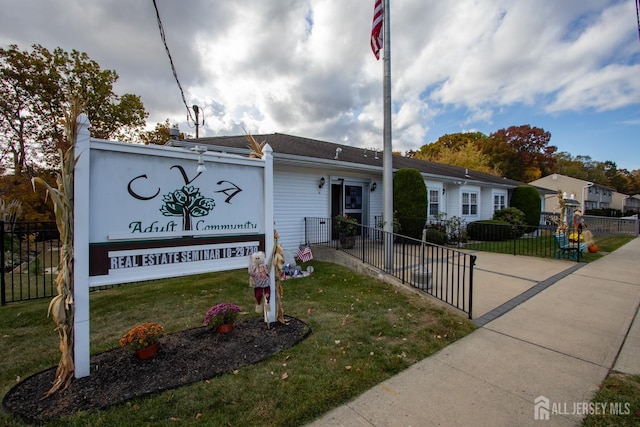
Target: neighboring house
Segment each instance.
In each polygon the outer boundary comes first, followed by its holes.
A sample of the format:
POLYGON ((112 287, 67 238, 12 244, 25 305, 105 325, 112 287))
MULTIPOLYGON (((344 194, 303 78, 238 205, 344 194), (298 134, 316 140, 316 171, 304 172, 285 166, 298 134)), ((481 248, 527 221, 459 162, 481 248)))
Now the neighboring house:
MULTIPOLYGON (((623 214, 635 213, 636 214, 640 213, 640 194, 636 194, 638 195, 628 196, 624 195, 622 202, 622 208, 623 214)), ((615 194, 621 194, 620 192, 615 194)))
MULTIPOLYGON (((283 134, 252 135, 258 143, 267 142, 273 150, 274 166, 274 217, 282 246, 289 251, 304 243, 304 217, 331 218, 343 213, 356 218, 364 225, 375 226, 375 218, 381 216, 384 210, 382 185, 383 167, 382 152, 283 134)), ((434 218, 443 212, 449 218, 456 216, 462 218, 468 222, 492 218, 495 211, 507 207, 512 190, 523 183, 458 167, 393 155, 393 172, 401 168, 413 168, 422 173, 428 192, 428 218, 434 218)), ((249 151, 245 135, 202 138, 188 141, 172 140, 166 144, 191 148, 196 145, 206 146, 209 151, 218 151, 246 156, 249 151)))
MULTIPOLYGON (((580 205, 583 212, 592 209, 607 209, 611 208, 622 209, 622 206, 618 207, 614 206, 614 196, 615 190, 608 187, 597 184, 587 181, 559 174, 552 174, 529 183, 530 185, 556 191, 560 191, 566 194, 566 198, 576 200, 580 205)), ((557 198, 555 194, 548 194, 544 196, 544 201, 543 212, 553 212, 557 205, 557 198)))

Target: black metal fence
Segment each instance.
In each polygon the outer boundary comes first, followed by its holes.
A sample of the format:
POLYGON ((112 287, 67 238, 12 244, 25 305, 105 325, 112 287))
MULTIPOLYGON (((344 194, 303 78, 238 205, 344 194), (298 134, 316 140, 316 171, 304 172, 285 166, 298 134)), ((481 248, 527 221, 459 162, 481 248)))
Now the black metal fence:
MULTIPOLYGON (((516 255, 544 257, 556 257, 556 242, 554 234, 557 227, 553 225, 542 225, 537 227, 525 226, 514 226, 502 224, 473 224, 467 231, 467 238, 462 243, 457 241, 458 245, 470 250, 486 251, 516 255)), ((573 229, 567 234, 573 236, 573 229)))
POLYGON ((54 281, 57 275, 60 243, 58 231, 55 222, 17 222, 7 223, 0 221, 0 263, 3 268, 2 275, 0 279, 0 300, 2 305, 12 302, 41 298, 50 297, 56 294, 56 289, 54 281))
POLYGON ((307 218, 305 220, 305 241, 310 245, 334 247, 381 271, 385 272, 405 283, 430 295, 462 311, 472 318, 473 295, 473 273, 476 256, 464 252, 457 249, 422 242, 415 239, 358 224, 353 232, 348 235, 339 231, 345 227, 338 224, 338 220, 329 218, 307 218))
MULTIPOLYGON (((468 223, 457 216, 447 220, 422 219, 426 230, 425 238, 427 242, 475 251, 486 251, 516 255, 561 258, 569 258, 579 262, 586 250, 585 243, 590 239, 585 239, 588 231, 596 239, 601 236, 624 235, 630 235, 635 236, 640 234, 640 221, 636 218, 614 218, 590 216, 583 216, 584 230, 578 230, 570 225, 563 235, 558 236, 556 232, 559 215, 555 213, 542 213, 540 225, 536 226, 512 226, 507 224, 483 221, 468 223)), ((376 217, 376 222, 381 221, 381 217, 376 217)))

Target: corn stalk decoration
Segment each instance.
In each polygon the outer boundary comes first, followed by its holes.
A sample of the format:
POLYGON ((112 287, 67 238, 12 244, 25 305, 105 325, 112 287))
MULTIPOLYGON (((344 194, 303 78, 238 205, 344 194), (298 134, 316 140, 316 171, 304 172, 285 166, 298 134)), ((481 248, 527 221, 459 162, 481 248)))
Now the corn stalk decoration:
POLYGON ((262 158, 264 153, 263 149, 267 141, 263 141, 259 144, 251 134, 246 133, 245 137, 248 142, 248 148, 250 149, 249 158, 262 158))
POLYGON ((283 289, 281 280, 284 264, 284 255, 282 246, 278 242, 279 237, 278 233, 274 229, 274 247, 271 259, 274 265, 275 285, 277 297, 276 302, 276 319, 279 323, 286 324, 287 323, 284 317, 284 311, 282 305, 283 289))
POLYGON ((566 203, 564 199, 562 191, 558 190, 557 194, 558 204, 555 209, 560 211, 559 218, 554 220, 557 226, 556 234, 564 234, 568 233, 569 229, 568 225, 566 221, 566 203))
POLYGON ((67 389, 74 377, 75 368, 74 361, 74 293, 73 268, 74 250, 73 246, 74 230, 74 171, 77 160, 75 156, 75 145, 78 129, 77 119, 82 111, 83 105, 79 100, 73 100, 65 113, 64 121, 65 125, 65 135, 70 148, 63 154, 60 149, 61 162, 59 171, 56 177, 57 188, 52 187, 40 178, 36 177, 31 180, 35 191, 36 184, 40 184, 46 187, 46 193, 53 201, 55 216, 61 242, 59 267, 59 271, 55 281, 57 290, 57 294, 51 301, 48 308, 48 314, 54 322, 60 339, 59 348, 61 352, 61 357, 56 372, 56 377, 50 390, 45 394, 45 398, 60 390, 67 389))

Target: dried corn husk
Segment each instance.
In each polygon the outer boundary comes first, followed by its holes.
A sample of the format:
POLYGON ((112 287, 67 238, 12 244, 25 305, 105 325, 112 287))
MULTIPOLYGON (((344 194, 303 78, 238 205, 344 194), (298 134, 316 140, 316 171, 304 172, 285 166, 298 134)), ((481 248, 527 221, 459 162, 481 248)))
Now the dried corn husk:
POLYGON ((74 172, 76 163, 75 152, 75 144, 78 129, 77 120, 83 108, 82 102, 74 99, 65 113, 65 135, 70 147, 65 154, 60 153, 61 163, 59 172, 56 177, 57 188, 54 188, 38 177, 32 179, 32 185, 41 184, 46 188, 48 197, 53 201, 57 227, 60 234, 61 243, 59 272, 55 280, 57 294, 51 301, 48 308, 48 314, 54 321, 60 340, 59 347, 61 356, 52 387, 45 395, 46 398, 59 390, 66 390, 73 379, 75 370, 74 359, 74 302, 73 293, 74 289, 73 276, 73 226, 74 220, 73 216, 74 172))
POLYGON ((282 287, 281 278, 284 265, 284 255, 282 246, 278 244, 279 234, 274 229, 274 248, 272 256, 272 260, 275 272, 275 286, 277 295, 276 304, 276 320, 282 324, 286 324, 284 317, 284 311, 282 307, 283 288, 282 287))
POLYGON ((246 138, 249 143, 248 147, 249 147, 250 151, 249 158, 262 158, 264 154, 263 149, 267 141, 265 141, 258 143, 253 136, 247 133, 246 138))

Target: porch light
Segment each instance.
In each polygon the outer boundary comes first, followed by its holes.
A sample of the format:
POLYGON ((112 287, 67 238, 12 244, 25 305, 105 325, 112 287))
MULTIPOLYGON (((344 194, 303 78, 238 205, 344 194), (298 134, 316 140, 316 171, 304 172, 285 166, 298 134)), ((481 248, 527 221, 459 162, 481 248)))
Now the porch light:
POLYGON ((370 191, 373 192, 375 191, 377 187, 377 183, 375 182, 373 182, 371 186, 371 187, 370 191))
POLYGON ((323 188, 323 187, 325 184, 325 178, 323 177, 321 177, 319 181, 318 189, 319 187, 319 189, 323 188))

